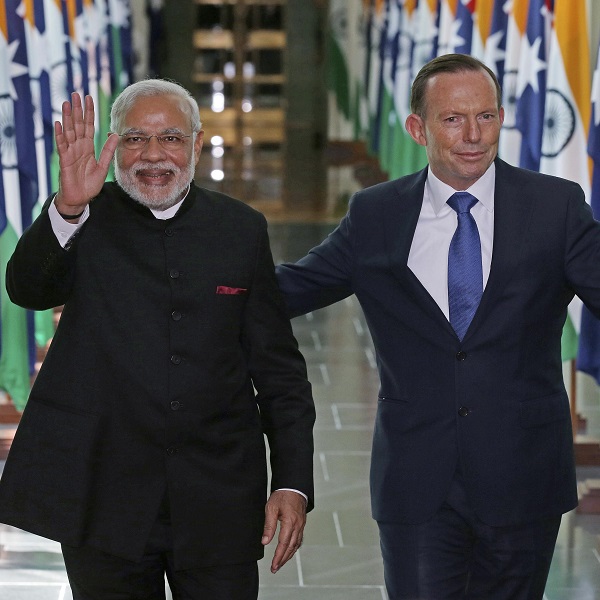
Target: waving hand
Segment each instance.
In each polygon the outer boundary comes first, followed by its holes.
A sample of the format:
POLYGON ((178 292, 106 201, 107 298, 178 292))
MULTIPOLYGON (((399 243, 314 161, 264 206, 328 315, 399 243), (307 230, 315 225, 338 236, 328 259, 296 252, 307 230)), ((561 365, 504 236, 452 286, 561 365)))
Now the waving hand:
POLYGON ((62 106, 62 122, 55 121, 55 135, 60 167, 59 191, 55 199, 55 203, 60 213, 72 215, 82 212, 91 199, 98 194, 107 176, 110 163, 120 138, 112 133, 105 143, 98 160, 96 160, 94 145, 94 108, 93 99, 89 96, 85 96, 85 113, 79 94, 73 92, 71 103, 65 101, 62 106))

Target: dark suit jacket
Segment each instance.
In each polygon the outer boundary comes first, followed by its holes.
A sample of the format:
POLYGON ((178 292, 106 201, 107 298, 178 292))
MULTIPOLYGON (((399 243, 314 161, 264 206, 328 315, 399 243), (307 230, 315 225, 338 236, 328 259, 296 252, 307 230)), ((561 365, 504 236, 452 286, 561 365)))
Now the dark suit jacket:
POLYGON ((0 521, 72 545, 86 544, 131 560, 139 559, 163 497, 167 496, 170 506, 177 568, 250 561, 262 556, 261 538, 267 490, 267 470, 263 432, 269 441, 273 488, 295 488, 307 494, 312 507, 312 431, 314 411, 305 365, 298 349, 276 282, 264 217, 239 201, 194 186, 175 217, 163 222, 127 196, 116 184, 107 184, 90 206, 90 216, 67 251, 59 247, 45 209, 19 242, 7 269, 7 286, 12 301, 35 310, 65 304, 61 320, 26 407, 0 483, 0 521))
POLYGON ((562 377, 560 341, 569 303, 575 292, 598 316, 600 308, 600 225, 594 221, 579 185, 564 180, 518 169, 496 160, 494 245, 490 276, 479 308, 464 339, 461 343, 442 312, 406 264, 421 206, 427 170, 356 193, 341 224, 325 241, 297 263, 277 268, 279 283, 294 316, 355 293, 363 309, 374 342, 381 383, 374 434, 371 473, 372 510, 375 520, 419 523, 429 518, 446 499, 451 481, 460 466, 469 498, 480 519, 493 526, 509 525, 569 511, 577 501, 569 404, 562 377))

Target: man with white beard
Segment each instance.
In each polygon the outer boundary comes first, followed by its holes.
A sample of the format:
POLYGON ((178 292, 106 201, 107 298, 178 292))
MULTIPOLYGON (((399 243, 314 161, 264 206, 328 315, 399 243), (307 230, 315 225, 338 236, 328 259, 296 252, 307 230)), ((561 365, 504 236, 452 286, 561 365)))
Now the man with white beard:
POLYGON ((146 80, 127 87, 111 107, 111 132, 97 161, 94 150, 94 108, 92 98, 73 94, 54 127, 61 171, 58 193, 47 201, 40 215, 21 238, 7 268, 7 288, 12 301, 33 311, 64 305, 56 334, 34 385, 0 481, 0 521, 61 542, 74 600, 164 599, 165 573, 175 599, 256 600, 258 592, 257 562, 281 525, 271 567, 275 574, 301 545, 307 510, 313 508, 312 431, 315 414, 304 361, 299 351, 277 287, 264 217, 246 205, 222 194, 199 188, 192 181, 204 138, 197 103, 183 87, 164 80, 146 80), (266 435, 270 444, 271 493, 267 501, 266 435), (105 181, 113 155, 117 183, 105 181))

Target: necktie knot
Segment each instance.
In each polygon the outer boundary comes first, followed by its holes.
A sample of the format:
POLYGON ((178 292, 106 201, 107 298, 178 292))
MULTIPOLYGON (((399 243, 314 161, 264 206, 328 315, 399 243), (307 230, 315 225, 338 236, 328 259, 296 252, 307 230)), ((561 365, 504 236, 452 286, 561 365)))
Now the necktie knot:
POLYGON ((456 192, 447 200, 447 204, 458 213, 462 214, 470 212, 471 208, 476 204, 478 200, 474 196, 467 192, 456 192))

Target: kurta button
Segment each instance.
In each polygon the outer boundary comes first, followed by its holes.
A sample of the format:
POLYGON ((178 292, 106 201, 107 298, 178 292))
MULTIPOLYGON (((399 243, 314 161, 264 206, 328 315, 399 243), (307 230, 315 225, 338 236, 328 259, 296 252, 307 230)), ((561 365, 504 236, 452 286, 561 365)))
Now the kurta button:
POLYGON ((180 272, 176 269, 171 269, 169 273, 170 278, 175 279, 179 277, 180 276, 180 272))
POLYGON ((174 231, 170 228, 166 228, 165 231, 165 235, 170 237, 174 235, 174 231))
POLYGON ((182 316, 182 313, 178 311, 173 311, 171 315, 173 320, 176 321, 177 321, 181 320, 182 316))
POLYGON ((171 409, 175 411, 179 409, 181 406, 180 402, 176 401, 172 401, 170 404, 171 409))
POLYGON ((467 407, 461 406, 458 411, 459 416, 464 417, 468 416, 469 413, 469 409, 467 407))
POLYGON ((462 351, 460 351, 456 354, 456 358, 458 361, 462 361, 466 360, 467 356, 466 352, 462 351))
POLYGON ((181 357, 177 355, 172 355, 170 359, 173 364, 177 365, 181 363, 181 357))

